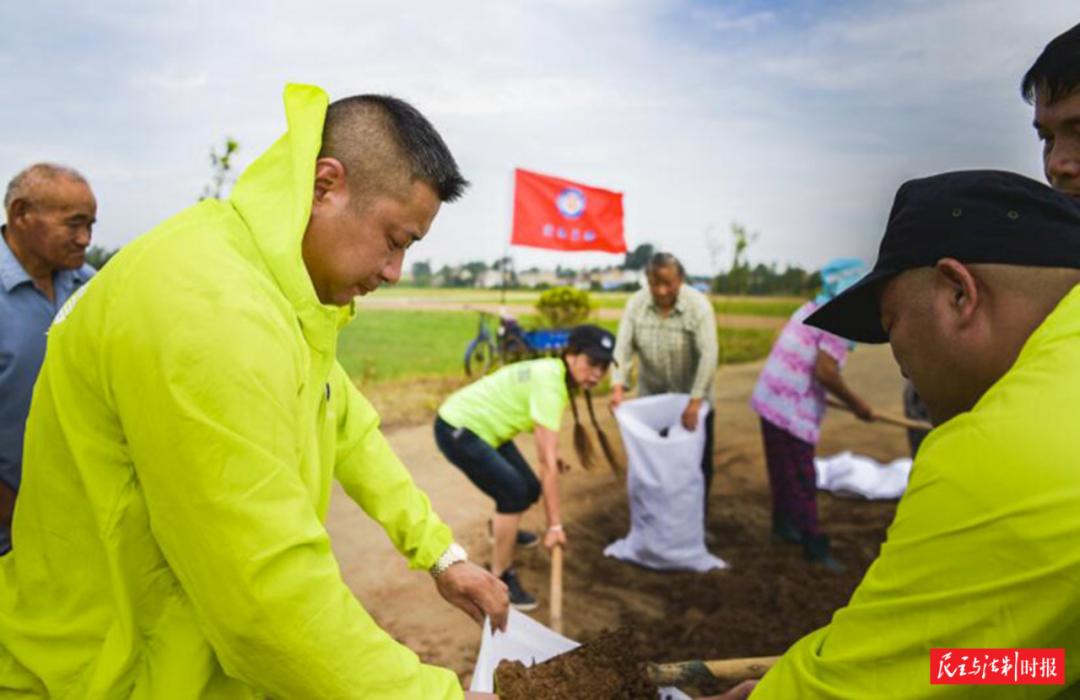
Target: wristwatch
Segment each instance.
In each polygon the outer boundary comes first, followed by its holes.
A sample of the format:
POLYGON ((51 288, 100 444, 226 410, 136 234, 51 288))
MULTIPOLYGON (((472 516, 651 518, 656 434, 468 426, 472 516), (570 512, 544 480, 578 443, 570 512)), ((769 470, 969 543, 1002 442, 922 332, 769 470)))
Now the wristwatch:
POLYGON ((460 545, 453 541, 432 566, 429 571, 433 578, 437 578, 450 567, 455 564, 468 561, 468 556, 466 550, 460 545))

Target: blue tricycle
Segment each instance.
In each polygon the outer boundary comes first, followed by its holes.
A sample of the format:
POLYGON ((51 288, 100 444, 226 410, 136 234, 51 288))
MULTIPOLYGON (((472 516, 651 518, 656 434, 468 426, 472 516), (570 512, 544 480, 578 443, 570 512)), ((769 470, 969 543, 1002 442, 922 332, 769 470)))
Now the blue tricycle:
POLYGON ((464 366, 467 376, 482 376, 499 366, 523 359, 557 355, 566 347, 570 333, 570 329, 551 329, 525 330, 513 317, 506 315, 498 316, 498 328, 493 334, 490 329, 497 315, 479 310, 478 334, 468 344, 464 357, 464 366))

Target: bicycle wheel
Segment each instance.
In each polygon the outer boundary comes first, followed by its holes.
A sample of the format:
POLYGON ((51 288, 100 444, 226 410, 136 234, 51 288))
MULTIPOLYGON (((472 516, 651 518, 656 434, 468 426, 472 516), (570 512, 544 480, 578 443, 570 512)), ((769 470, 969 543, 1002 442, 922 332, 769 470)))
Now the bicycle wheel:
POLYGON ((494 360, 495 350, 493 345, 489 339, 484 338, 482 339, 474 339, 467 349, 464 360, 465 370, 467 376, 482 376, 488 372, 491 368, 494 360))
POLYGON ((504 363, 510 363, 529 358, 533 356, 533 351, 522 337, 517 335, 512 335, 504 338, 502 342, 502 354, 504 363))

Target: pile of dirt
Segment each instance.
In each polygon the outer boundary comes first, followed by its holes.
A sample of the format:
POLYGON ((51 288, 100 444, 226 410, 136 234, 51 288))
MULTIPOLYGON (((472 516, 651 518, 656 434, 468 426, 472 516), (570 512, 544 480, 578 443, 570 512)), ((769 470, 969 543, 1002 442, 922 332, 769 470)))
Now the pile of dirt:
MULTIPOLYGON (((818 493, 821 527, 832 539, 834 556, 848 568, 839 576, 807 563, 799 546, 770 543, 771 505, 757 416, 744 407, 748 381, 718 383, 718 443, 715 455, 717 476, 711 493, 707 530, 711 537, 710 550, 731 564, 729 569, 707 573, 657 572, 603 556, 604 547, 628 533, 631 519, 624 485, 615 483, 609 474, 570 472, 564 492, 564 519, 569 541, 564 561, 563 617, 567 636, 585 642, 602 629, 630 627, 644 659, 656 663, 780 655, 805 634, 829 623, 834 613, 845 605, 877 554, 896 512, 896 501, 849 500, 818 493)), ((852 417, 835 411, 828 419, 818 453, 826 455, 846 449, 886 462, 907 452, 905 431, 885 426, 861 424, 852 417)), ((861 388, 881 385, 866 393, 875 404, 891 410, 900 397, 900 381, 879 376, 887 355, 863 353, 849 372, 861 388)), ((522 582, 546 604, 545 588, 550 564, 542 548, 517 552, 522 582)), ((537 618, 546 622, 546 608, 542 606, 537 618)))
MULTIPOLYGON (((822 528, 833 539, 835 557, 849 568, 843 575, 833 575, 808 564, 797 546, 770 544, 771 511, 759 419, 747 404, 761 365, 721 367, 716 384, 716 479, 711 492, 707 531, 712 537, 709 549, 732 565, 728 570, 702 574, 652 571, 604 557, 604 546, 627 534, 630 524, 626 487, 602 467, 588 472, 576 467, 560 477, 563 521, 569 538, 564 561, 563 622, 566 636, 585 643, 603 631, 629 626, 642 660, 660 662, 779 655, 806 633, 828 623, 835 611, 844 606, 877 553, 896 510, 896 503, 843 500, 819 494, 822 528)), ((384 628, 430 663, 453 668, 467 685, 476 662, 479 632, 458 610, 442 602, 426 574, 412 572, 378 527, 337 490, 328 521, 347 582, 384 628)), ((389 437, 395 449, 478 564, 490 560, 486 526, 492 504, 462 473, 448 464, 433 443, 428 415, 423 426, 397 431, 389 437)), ((884 425, 863 423, 841 411, 828 412, 817 454, 830 455, 846 449, 885 462, 909 453, 904 430, 884 425)), ((844 379, 877 409, 901 414, 902 380, 887 346, 866 346, 853 353, 844 369, 844 379)), ((550 559, 544 547, 518 550, 515 561, 523 584, 542 604, 533 616, 545 625, 549 621, 548 590, 550 559)), ((602 399, 595 405, 599 422, 617 444, 618 429, 602 399)), ((547 524, 539 504, 526 514, 522 526, 541 533, 547 524)), ((527 460, 538 465, 532 438, 525 435, 516 442, 527 460)), ((573 444, 569 419, 560 436, 561 445, 573 444)))
MULTIPOLYGON (((624 504, 605 502, 605 508, 584 508, 567 527, 571 544, 564 561, 564 618, 568 637, 587 641, 597 630, 630 627, 645 659, 655 662, 779 655, 804 635, 828 623, 834 612, 845 604, 878 552, 895 512, 896 503, 844 500, 825 495, 819 497, 823 521, 833 541, 835 555, 848 569, 839 576, 807 562, 799 546, 769 543, 770 512, 766 494, 743 493, 735 503, 721 503, 711 515, 709 528, 718 542, 710 548, 730 564, 731 569, 706 573, 653 571, 603 556, 605 546, 629 531, 629 511, 624 504)), ((542 549, 519 552, 521 578, 547 602, 542 582, 547 581, 548 558, 542 549)), ((537 618, 545 621, 546 609, 537 618)))
POLYGON ((658 687, 649 681, 640 658, 636 652, 635 635, 627 628, 601 635, 592 641, 574 650, 528 668, 517 661, 502 661, 495 671, 495 688, 501 700, 533 700, 538 697, 553 700, 576 700, 582 698, 597 700, 656 700, 658 687))

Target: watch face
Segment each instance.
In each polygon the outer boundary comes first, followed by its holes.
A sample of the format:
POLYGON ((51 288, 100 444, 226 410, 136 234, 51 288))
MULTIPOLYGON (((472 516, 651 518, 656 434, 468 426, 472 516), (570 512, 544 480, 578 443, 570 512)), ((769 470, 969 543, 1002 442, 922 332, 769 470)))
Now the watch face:
POLYGON ((466 551, 462 546, 455 542, 449 546, 449 550, 455 561, 468 561, 468 556, 466 551))

